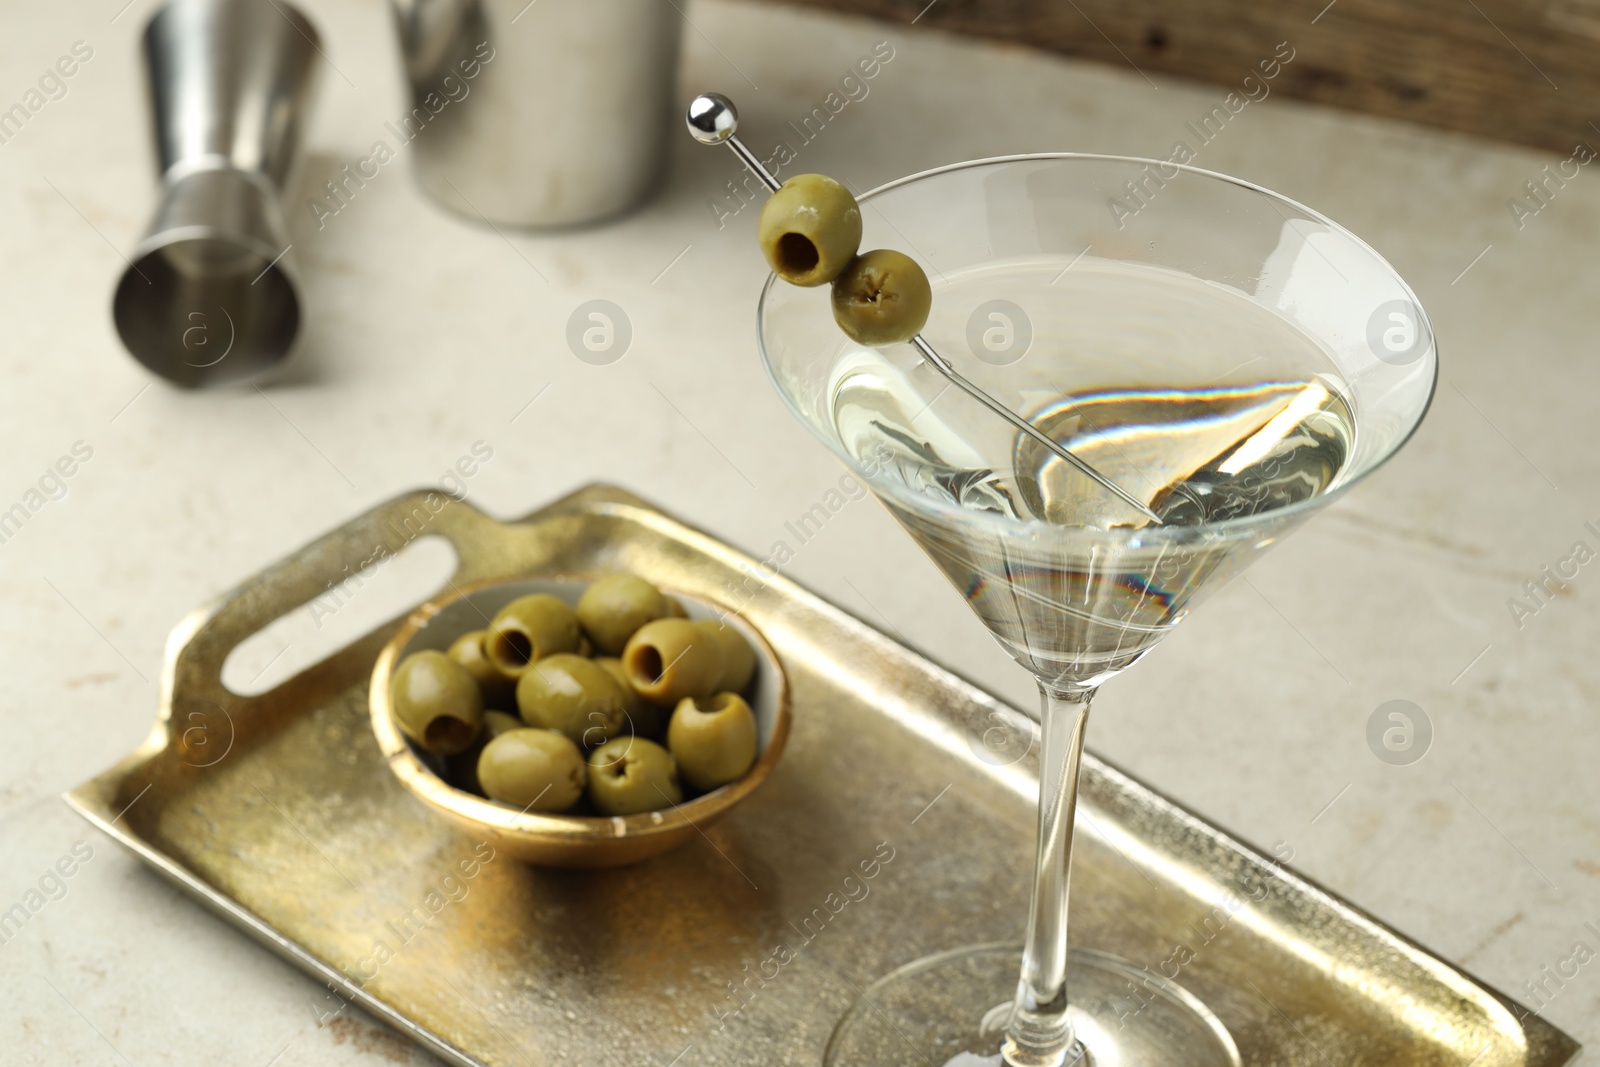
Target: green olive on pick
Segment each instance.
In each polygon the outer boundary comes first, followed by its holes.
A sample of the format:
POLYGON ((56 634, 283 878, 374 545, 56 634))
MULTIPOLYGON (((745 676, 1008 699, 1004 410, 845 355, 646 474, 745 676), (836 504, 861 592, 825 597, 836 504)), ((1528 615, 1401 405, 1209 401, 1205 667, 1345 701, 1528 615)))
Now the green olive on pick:
POLYGON ((787 180, 764 204, 758 226, 758 241, 775 275, 794 285, 808 287, 831 283, 855 256, 862 237, 862 217, 854 196, 840 182, 820 174, 801 174, 787 180))
POLYGON ((460 753, 472 745, 478 734, 483 716, 482 697, 476 682, 467 670, 443 652, 430 650, 412 654, 401 661, 394 673, 391 691, 394 718, 403 733, 427 751, 445 755, 460 753))
POLYGON ((859 343, 871 346, 882 346, 909 341, 921 331, 929 316, 932 298, 930 283, 921 267, 909 257, 897 251, 881 249, 864 253, 854 259, 833 284, 831 299, 835 321, 847 335, 859 343))
POLYGON ((697 790, 710 790, 741 778, 755 761, 757 742, 756 722, 752 710, 742 698, 732 693, 720 693, 707 699, 686 699, 677 706, 668 727, 668 745, 684 781, 697 790))

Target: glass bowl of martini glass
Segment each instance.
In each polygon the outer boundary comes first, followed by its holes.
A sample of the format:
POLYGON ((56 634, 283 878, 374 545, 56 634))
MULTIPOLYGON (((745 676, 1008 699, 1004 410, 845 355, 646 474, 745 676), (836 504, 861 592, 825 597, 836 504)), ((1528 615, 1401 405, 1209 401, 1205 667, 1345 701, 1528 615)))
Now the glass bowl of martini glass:
POLYGON ((934 307, 921 335, 968 379, 1144 504, 1162 520, 1145 515, 956 387, 908 343, 873 349, 849 340, 831 318, 827 292, 768 281, 758 313, 761 357, 791 410, 860 477, 951 581, 1006 651, 1035 676, 1041 693, 1038 843, 1026 937, 1021 947, 972 946, 912 961, 873 984, 835 1030, 824 1058, 829 1067, 911 1064, 1031 1067, 1239 1064, 1238 1052, 1223 1023, 1192 993, 1106 954, 1067 947, 1068 889, 1078 772, 1090 702, 1100 686, 1139 660, 1208 593, 1393 456, 1421 422, 1436 384, 1436 352, 1431 329, 1411 289, 1371 247, 1323 216, 1262 187, 1173 163, 1068 153, 980 160, 932 170, 891 183, 861 198, 865 248, 893 247, 915 257, 931 278, 934 307), (1118 1019, 1131 982, 1149 1003, 1132 1019, 1118 1019))

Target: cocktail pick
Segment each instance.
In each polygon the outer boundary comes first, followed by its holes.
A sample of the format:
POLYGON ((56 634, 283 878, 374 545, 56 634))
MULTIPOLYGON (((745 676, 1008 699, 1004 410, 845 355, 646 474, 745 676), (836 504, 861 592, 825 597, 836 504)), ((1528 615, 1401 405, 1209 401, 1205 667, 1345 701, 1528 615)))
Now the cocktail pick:
MULTIPOLYGON (((1087 476, 1152 522, 1159 525, 1163 522, 1152 509, 1038 428, 963 376, 918 333, 910 342, 930 365, 961 390, 1087 476)), ((722 94, 709 93, 697 96, 691 103, 686 114, 686 123, 691 136, 704 145, 727 145, 756 178, 775 193, 782 185, 736 135, 738 116, 734 103, 722 94)))

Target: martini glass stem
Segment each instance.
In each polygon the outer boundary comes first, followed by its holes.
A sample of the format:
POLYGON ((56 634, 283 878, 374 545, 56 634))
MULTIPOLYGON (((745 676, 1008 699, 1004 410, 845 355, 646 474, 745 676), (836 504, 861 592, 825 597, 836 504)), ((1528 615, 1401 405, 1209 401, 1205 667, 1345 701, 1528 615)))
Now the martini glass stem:
POLYGON ((1029 922, 1020 978, 1006 1031, 1002 1056, 1011 1067, 1063 1067, 1090 1063, 1067 1015, 1068 899, 1076 803, 1084 740, 1093 689, 1054 690, 1041 685, 1042 721, 1037 856, 1029 922))

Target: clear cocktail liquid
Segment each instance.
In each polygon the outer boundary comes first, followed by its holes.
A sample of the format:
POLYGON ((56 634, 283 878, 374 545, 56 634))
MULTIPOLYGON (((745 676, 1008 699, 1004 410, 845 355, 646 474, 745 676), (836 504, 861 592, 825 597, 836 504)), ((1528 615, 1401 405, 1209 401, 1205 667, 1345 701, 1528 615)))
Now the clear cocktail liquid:
POLYGON ((1329 357, 1292 323, 1234 291, 1166 271, 1088 260, 1063 275, 1057 265, 1022 264, 949 278, 936 290, 935 309, 980 308, 997 293, 1011 303, 996 323, 1032 336, 1025 352, 977 359, 929 331, 930 339, 970 377, 1162 516, 1164 530, 1152 534, 1148 520, 1037 442, 1017 432, 901 350, 842 349, 832 381, 832 431, 869 474, 890 510, 953 581, 1013 657, 1062 684, 1092 684, 1130 665, 1185 613, 1195 592, 1210 587, 1284 527, 1264 520, 1246 537, 1218 533, 1217 523, 1270 513, 1315 497, 1333 483, 1354 447, 1355 421, 1329 357))

